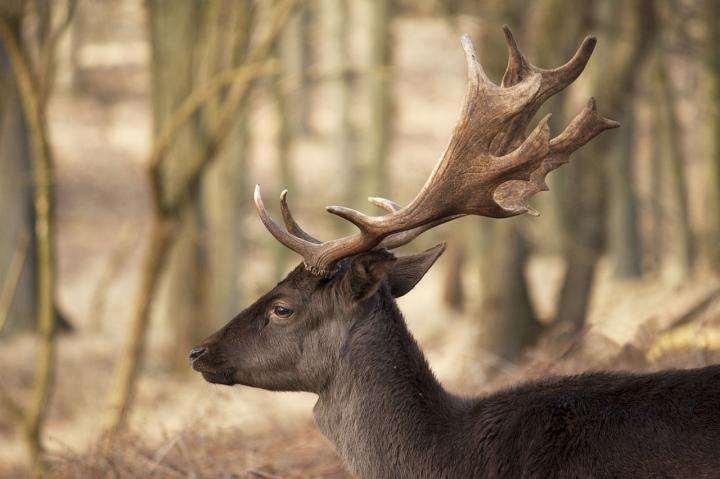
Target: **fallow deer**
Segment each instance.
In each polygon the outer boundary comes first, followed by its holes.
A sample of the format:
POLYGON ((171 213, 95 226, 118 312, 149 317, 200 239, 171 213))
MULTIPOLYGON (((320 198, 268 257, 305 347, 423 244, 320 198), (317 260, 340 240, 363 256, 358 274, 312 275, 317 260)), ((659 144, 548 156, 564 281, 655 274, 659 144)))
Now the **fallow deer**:
POLYGON ((509 30, 505 28, 510 59, 500 87, 489 80, 478 62, 469 37, 462 39, 470 75, 461 116, 446 150, 416 197, 405 208, 387 199, 371 198, 370 202, 388 211, 384 216, 370 216, 335 205, 326 210, 353 223, 360 231, 355 235, 322 242, 305 232, 292 217, 283 191, 280 203, 285 229, 268 215, 257 187, 254 201, 262 222, 276 239, 304 259, 283 281, 190 352, 191 366, 212 383, 231 385, 239 384, 276 391, 307 391, 319 395, 313 411, 319 428, 331 440, 350 471, 360 478, 720 478, 720 367, 637 375, 604 373, 541 380, 481 397, 459 397, 448 392, 436 380, 394 301, 411 290, 444 251, 444 243, 421 253, 396 258, 389 250, 408 243, 429 228, 468 214, 500 218, 534 212, 527 199, 545 188, 545 174, 568 161, 569 155, 604 130, 619 126, 599 114, 592 99, 558 137, 550 138, 547 116, 525 137, 525 129, 543 102, 573 82, 584 68, 596 43, 594 38, 586 38, 572 59, 562 67, 546 71, 530 64, 520 52, 509 30))

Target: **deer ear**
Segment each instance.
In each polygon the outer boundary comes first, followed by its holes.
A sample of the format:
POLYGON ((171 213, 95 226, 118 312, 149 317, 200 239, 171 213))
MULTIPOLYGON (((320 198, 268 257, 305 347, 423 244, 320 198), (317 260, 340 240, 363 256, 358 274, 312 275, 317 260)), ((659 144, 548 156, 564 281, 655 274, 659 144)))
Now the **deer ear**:
POLYGON ((376 292, 397 260, 393 254, 385 250, 378 250, 359 254, 351 259, 347 270, 343 278, 344 287, 350 294, 354 301, 359 302, 368 298, 376 292))
POLYGON ((434 247, 420 253, 399 257, 388 275, 388 280, 393 297, 397 298, 402 296, 411 291, 446 249, 446 243, 440 243, 434 247))

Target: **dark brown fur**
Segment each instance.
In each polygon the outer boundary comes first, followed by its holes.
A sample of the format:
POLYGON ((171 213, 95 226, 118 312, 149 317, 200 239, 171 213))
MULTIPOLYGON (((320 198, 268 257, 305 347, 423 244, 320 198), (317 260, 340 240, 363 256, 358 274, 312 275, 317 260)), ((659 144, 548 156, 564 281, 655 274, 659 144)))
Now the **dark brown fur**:
POLYGON ((346 260, 333 280, 315 277, 299 266, 272 290, 192 351, 193 365, 209 382, 246 385, 272 390, 309 391, 320 396, 313 411, 319 428, 333 443, 353 474, 363 478, 720 478, 720 366, 639 375, 603 373, 548 379, 522 385, 484 397, 468 398, 451 395, 437 382, 397 307, 395 298, 411 290, 444 249, 438 247, 425 253, 397 259, 385 252, 369 252, 346 260), (295 309, 292 317, 285 321, 273 316, 271 306, 279 301, 295 309))

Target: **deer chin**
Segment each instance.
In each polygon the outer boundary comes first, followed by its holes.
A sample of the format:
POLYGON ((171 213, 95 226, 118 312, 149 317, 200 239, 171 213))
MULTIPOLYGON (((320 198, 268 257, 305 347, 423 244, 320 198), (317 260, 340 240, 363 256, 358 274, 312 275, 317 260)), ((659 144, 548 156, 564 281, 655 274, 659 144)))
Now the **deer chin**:
POLYGON ((218 384, 230 386, 238 384, 234 377, 233 371, 228 370, 222 371, 201 371, 203 378, 208 382, 214 384, 218 384))

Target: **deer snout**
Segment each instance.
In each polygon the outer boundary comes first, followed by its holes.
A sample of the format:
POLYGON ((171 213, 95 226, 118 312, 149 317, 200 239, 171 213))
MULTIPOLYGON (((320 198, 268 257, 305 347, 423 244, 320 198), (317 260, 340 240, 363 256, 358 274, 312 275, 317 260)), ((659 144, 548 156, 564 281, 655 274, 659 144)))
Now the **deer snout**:
POLYGON ((193 348, 190 352, 189 357, 191 364, 204 355, 208 350, 209 349, 205 346, 201 345, 193 348))

